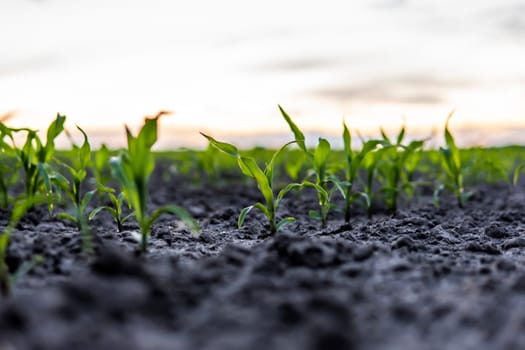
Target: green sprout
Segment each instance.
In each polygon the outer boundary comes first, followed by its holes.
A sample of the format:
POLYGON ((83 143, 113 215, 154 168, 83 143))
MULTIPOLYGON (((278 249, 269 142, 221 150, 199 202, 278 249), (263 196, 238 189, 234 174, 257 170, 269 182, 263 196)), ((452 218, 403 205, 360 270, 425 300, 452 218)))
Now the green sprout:
POLYGON ((92 153, 92 162, 91 162, 93 174, 95 180, 96 186, 107 186, 107 185, 111 178, 111 172, 109 168, 109 161, 111 156, 111 152, 107 146, 104 143, 100 148, 92 153))
POLYGON ((295 141, 290 142, 286 144, 273 154, 272 158, 267 164, 264 170, 259 167, 255 159, 250 157, 242 156, 238 148, 231 144, 219 141, 208 135, 201 133, 212 145, 221 151, 236 158, 239 166, 243 174, 256 180, 259 189, 264 198, 265 203, 258 202, 243 209, 240 214, 238 220, 238 228, 242 227, 247 215, 254 207, 260 210, 268 218, 270 229, 270 233, 274 233, 295 220, 293 217, 287 217, 277 222, 277 211, 283 199, 287 193, 294 189, 301 188, 303 185, 296 183, 291 183, 287 185, 278 192, 277 196, 275 196, 274 176, 275 164, 278 158, 290 144, 294 143, 295 141))
POLYGON ((135 215, 134 211, 127 215, 124 214, 124 206, 126 202, 125 196, 123 192, 119 193, 117 196, 114 194, 115 190, 111 188, 107 187, 100 187, 98 190, 103 193, 106 193, 110 200, 112 206, 101 206, 94 209, 89 215, 89 221, 93 220, 98 213, 102 211, 107 211, 113 218, 117 226, 118 232, 122 232, 124 223, 129 219, 135 215))
POLYGON ((365 191, 357 191, 354 187, 358 179, 358 171, 361 167, 367 155, 376 149, 381 142, 378 140, 371 140, 364 142, 361 151, 354 151, 351 146, 352 140, 351 134, 345 122, 343 122, 343 134, 344 152, 346 164, 345 175, 345 181, 340 183, 344 189, 345 193, 344 197, 345 201, 345 221, 349 223, 351 216, 351 209, 352 205, 359 197, 363 197, 368 208, 370 207, 372 192, 373 173, 376 162, 370 162, 368 171, 371 175, 365 187, 365 191))
POLYGON ((201 173, 205 174, 209 179, 217 180, 218 171, 217 158, 217 149, 210 144, 208 144, 207 148, 199 154, 198 163, 201 169, 201 173))
POLYGON ((322 226, 326 226, 328 213, 332 207, 332 196, 337 189, 345 196, 344 190, 340 187, 338 179, 328 169, 328 158, 331 152, 331 147, 329 142, 323 138, 319 138, 318 145, 313 153, 308 150, 305 143, 305 138, 304 134, 292 120, 290 116, 285 112, 283 108, 279 105, 280 112, 290 128, 295 137, 295 141, 299 147, 309 159, 312 164, 313 171, 315 178, 315 182, 304 180, 301 185, 314 188, 317 192, 319 205, 319 212, 313 211, 309 212, 310 216, 321 221, 322 226))
POLYGON ((382 161, 378 165, 378 170, 380 174, 383 185, 382 190, 384 194, 387 208, 391 213, 396 213, 398 202, 400 193, 406 193, 410 196, 415 185, 409 178, 410 171, 407 171, 407 164, 412 168, 415 162, 409 162, 410 158, 422 149, 424 141, 420 140, 411 141, 408 145, 404 145, 403 141, 406 131, 405 125, 403 126, 397 136, 394 144, 381 128, 381 133, 383 139, 381 143, 383 147, 378 152, 378 156, 381 156, 382 161))
POLYGON ((0 121, 0 206, 3 208, 7 208, 11 199, 8 189, 12 185, 18 181, 18 172, 16 168, 16 153, 12 146, 4 140, 11 130, 0 121))
POLYGON ((465 192, 464 185, 464 179, 462 162, 459 149, 456 144, 453 136, 449 129, 449 122, 454 112, 451 112, 447 118, 444 133, 446 147, 440 147, 441 156, 441 167, 445 170, 447 177, 446 182, 437 187, 434 197, 434 201, 435 205, 439 205, 439 193, 445 188, 451 191, 456 196, 458 205, 462 209, 465 203, 472 194, 469 192, 465 192))
POLYGON ((374 188, 374 181, 376 177, 377 170, 377 166, 379 162, 381 154, 377 151, 375 152, 369 152, 364 158, 363 162, 363 166, 366 171, 365 181, 363 185, 364 189, 363 193, 365 194, 363 197, 365 201, 365 206, 367 211, 367 215, 369 219, 372 217, 373 206, 373 200, 375 195, 374 188))
POLYGON ((134 136, 126 125, 127 143, 128 147, 117 156, 110 159, 110 165, 112 170, 112 174, 119 183, 127 201, 134 212, 136 220, 140 228, 141 236, 140 248, 142 252, 146 252, 148 241, 153 223, 163 214, 168 213, 176 215, 194 232, 198 232, 199 228, 197 223, 193 217, 183 208, 175 205, 168 205, 155 209, 150 215, 147 208, 148 194, 148 183, 155 166, 154 158, 151 149, 157 140, 157 127, 158 119, 166 112, 161 112, 152 118, 147 118, 137 137, 134 136))
POLYGON ((525 164, 521 164, 514 170, 513 175, 512 182, 514 186, 517 185, 521 172, 525 170, 525 164))
POLYGON ((293 149, 286 152, 284 156, 285 160, 284 163, 284 167, 287 174, 293 181, 298 181, 300 175, 305 165, 307 159, 304 153, 301 149, 293 149))
POLYGON ((56 118, 50 125, 47 130, 46 142, 44 145, 36 132, 38 131, 25 128, 15 129, 9 128, 0 123, 1 132, 3 136, 7 136, 10 140, 16 157, 21 165, 24 175, 24 194, 27 201, 32 207, 47 199, 48 208, 50 215, 54 209, 53 196, 53 189, 50 176, 54 173, 51 167, 51 162, 55 152, 55 146, 54 142, 64 129, 64 125, 66 117, 58 114, 56 118), (16 147, 14 134, 18 132, 26 132, 26 140, 22 148, 16 147))
POLYGON ((73 214, 64 212, 57 214, 58 218, 70 221, 75 224, 82 235, 83 252, 90 256, 93 252, 91 232, 88 223, 88 217, 87 208, 96 190, 89 191, 83 194, 81 187, 87 175, 87 169, 91 161, 91 148, 89 143, 87 134, 77 125, 77 129, 83 134, 83 142, 81 146, 73 145, 72 154, 72 165, 62 164, 67 170, 72 181, 72 184, 63 176, 57 173, 52 176, 52 181, 58 185, 70 200, 73 206, 73 214))

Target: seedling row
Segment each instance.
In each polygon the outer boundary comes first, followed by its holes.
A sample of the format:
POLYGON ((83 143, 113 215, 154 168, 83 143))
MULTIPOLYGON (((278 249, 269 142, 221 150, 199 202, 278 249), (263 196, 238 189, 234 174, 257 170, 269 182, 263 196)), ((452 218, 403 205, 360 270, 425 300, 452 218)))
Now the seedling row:
POLYGON ((122 231, 126 221, 134 221, 139 228, 139 250, 146 253, 153 223, 163 214, 176 215, 196 236, 199 232, 199 225, 186 209, 173 203, 156 208, 149 208, 149 180, 154 170, 156 157, 171 165, 165 175, 184 179, 188 184, 176 182, 174 186, 218 184, 227 186, 231 174, 243 176, 248 184, 258 187, 260 200, 238 211, 238 228, 242 227, 254 209, 262 212, 267 220, 268 233, 272 234, 296 220, 292 216, 283 217, 279 209, 284 199, 292 193, 299 198, 306 190, 316 194, 317 204, 307 215, 321 226, 327 225, 330 219, 338 216, 349 224, 356 212, 366 212, 370 218, 379 207, 393 214, 402 206, 409 206, 425 193, 430 193, 435 206, 440 207, 442 195, 454 195, 459 209, 467 206, 477 184, 503 182, 510 188, 516 185, 525 166, 525 149, 519 146, 494 149, 459 149, 449 127, 452 114, 447 118, 443 132, 444 146, 439 149, 426 149, 427 140, 407 140, 404 125, 395 136, 381 130, 381 138, 366 140, 344 123, 341 128, 342 150, 334 150, 327 139, 319 138, 313 148, 307 146, 313 140, 306 140, 304 133, 282 107, 278 106, 284 122, 290 128, 290 140, 277 150, 259 148, 244 150, 207 134, 201 134, 210 143, 205 151, 184 150, 156 153, 151 150, 157 140, 158 122, 164 112, 146 120, 136 136, 126 126, 127 148, 113 151, 104 146, 96 150, 91 149, 88 135, 79 126, 77 132, 82 135, 82 142, 65 151, 56 151, 55 140, 62 134, 71 135, 65 128, 66 117, 59 114, 47 129, 45 142, 34 129, 27 128, 11 128, 0 122, 0 206, 9 211, 10 219, 0 235, 0 285, 2 294, 8 295, 15 280, 40 261, 38 256, 22 265, 18 271, 9 271, 6 261, 11 236, 18 223, 28 212, 44 205, 50 217, 74 223, 82 240, 82 250, 87 257, 93 254, 92 220, 105 210, 114 220, 116 230, 122 231), (352 147, 354 137, 360 137, 361 147, 352 147))

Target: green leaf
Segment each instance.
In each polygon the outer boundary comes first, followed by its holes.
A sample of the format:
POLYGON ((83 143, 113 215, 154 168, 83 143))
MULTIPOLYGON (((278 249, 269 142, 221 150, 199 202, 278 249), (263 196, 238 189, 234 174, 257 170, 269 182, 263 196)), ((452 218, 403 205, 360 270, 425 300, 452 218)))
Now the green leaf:
POLYGON ((285 196, 287 194, 291 191, 295 189, 300 189, 304 186, 302 184, 298 183, 291 183, 289 184, 279 191, 275 205, 276 209, 278 208, 281 202, 285 196))
POLYGON ((349 162, 351 162, 353 157, 353 152, 351 144, 352 141, 351 134, 345 122, 343 120, 343 138, 344 150, 345 154, 347 157, 349 162))
POLYGON ((370 195, 365 192, 357 192, 359 193, 355 193, 360 196, 364 199, 366 208, 370 208, 372 204, 372 201, 370 195))
POLYGON ((439 184, 435 189, 433 193, 433 203, 434 207, 439 208, 440 206, 440 195, 441 193, 445 188, 444 184, 439 184))
POLYGON ((58 113, 55 119, 49 126, 47 130, 46 141, 48 143, 54 141, 57 136, 64 130, 64 124, 67 116, 63 116, 59 114, 58 113))
POLYGON ((68 180, 62 175, 59 173, 55 172, 49 177, 51 181, 51 182, 57 186, 63 191, 66 193, 70 193, 70 184, 68 180))
POLYGON ((141 206, 141 201, 136 182, 133 181, 133 174, 130 174, 129 168, 126 166, 127 160, 127 154, 123 152, 118 156, 110 158, 110 162, 111 170, 113 176, 121 185, 122 191, 125 195, 131 207, 135 210, 140 210, 141 206))
POLYGON ((254 207, 258 209, 269 219, 273 218, 272 217, 272 215, 269 211, 267 207, 263 204, 259 202, 258 202, 254 204, 254 207))
MULTIPOLYGON (((50 161, 54 152, 55 148, 54 140, 60 135, 64 129, 64 125, 66 117, 59 114, 58 113, 56 118, 50 125, 47 130, 46 143, 45 147, 43 147, 41 155, 39 157, 39 161, 46 163, 50 161)), ((40 143, 40 140, 36 138, 37 143, 40 143)))
POLYGON ((89 213, 88 218, 89 221, 93 220, 96 216, 99 213, 104 210, 107 210, 113 216, 115 216, 116 213, 114 209, 110 207, 106 206, 101 206, 94 209, 89 213))
POLYGON ((245 219, 247 215, 254 207, 253 205, 251 206, 250 206, 243 208, 239 216, 238 221, 238 227, 239 229, 243 226, 245 219))
POLYGON ((94 163, 95 167, 98 171, 100 171, 105 168, 108 164, 110 156, 110 152, 108 148, 104 143, 95 153, 95 159, 94 163))
POLYGON ((135 216, 135 212, 132 212, 121 219, 121 223, 125 223, 129 218, 130 220, 130 218, 135 216))
POLYGON ((91 148, 88 139, 88 137, 84 130, 78 126, 77 125, 77 129, 82 133, 83 137, 83 143, 79 150, 79 169, 84 171, 84 175, 85 173, 85 168, 90 165, 89 164, 91 160, 91 148))
POLYGON ((313 183, 309 181, 303 181, 302 185, 314 188, 317 192, 321 206, 329 202, 329 196, 327 191, 321 186, 315 183, 313 183))
POLYGON ((52 189, 51 180, 49 174, 50 169, 49 168, 47 164, 43 163, 38 163, 37 165, 38 173, 42 179, 44 184, 45 190, 45 196, 47 200, 48 204, 48 210, 50 214, 53 212, 54 205, 52 195, 52 189))
POLYGON ((525 164, 522 164, 516 168, 513 174, 513 185, 516 185, 518 183, 519 177, 521 173, 525 168, 525 164))
POLYGON ((57 218, 70 221, 76 224, 78 222, 76 218, 70 214, 66 213, 58 213, 57 216, 57 218))
POLYGON ((306 147, 304 134, 302 132, 292 120, 290 117, 279 104, 278 106, 280 111, 283 117, 289 126, 294 135, 296 141, 300 149, 302 149, 305 153, 309 153, 306 147))
POLYGON ((317 211, 311 210, 310 209, 309 213, 308 213, 311 218, 315 220, 319 220, 319 221, 321 220, 321 216, 320 215, 317 211))
POLYGON ((327 160, 331 150, 330 144, 327 140, 323 138, 319 138, 319 142, 313 156, 314 168, 318 176, 320 181, 324 181, 327 160))
POLYGON ((402 142, 404 138, 406 130, 405 126, 403 125, 397 137, 396 141, 396 145, 401 145, 402 142))
POLYGON ((234 145, 227 143, 219 141, 210 136, 200 132, 200 134, 206 138, 210 143, 212 145, 216 148, 225 153, 235 157, 240 157, 240 153, 238 149, 234 145))
POLYGON ((81 206, 80 210, 81 209, 86 209, 93 196, 97 190, 93 190, 88 192, 87 192, 82 199, 81 206))
POLYGON ((369 140, 363 144, 363 147, 360 153, 364 154, 365 155, 372 151, 376 149, 379 144, 381 144, 381 141, 379 140, 369 140))
POLYGON ((287 217, 283 219, 276 225, 276 231, 280 230, 282 228, 286 225, 287 225, 296 221, 296 219, 292 217, 287 217))
POLYGON ((350 188, 349 187, 350 183, 346 181, 339 181, 337 177, 335 175, 331 175, 330 178, 330 182, 333 183, 335 189, 342 195, 343 199, 346 199, 346 194, 347 196, 346 189, 350 188))
POLYGON ((386 143, 391 144, 392 144, 389 137, 388 136, 383 128, 380 128, 380 132, 383 139, 386 143))
POLYGON ((459 169, 461 169, 461 162, 459 150, 456 144, 453 136, 449 130, 449 122, 453 115, 454 111, 449 114, 446 121, 445 130, 445 139, 447 147, 450 151, 450 155, 449 155, 451 159, 450 164, 455 171, 455 172, 459 172, 459 169))
POLYGON ((274 196, 273 191, 271 185, 263 171, 259 167, 254 159, 249 157, 240 157, 239 159, 243 164, 250 172, 252 176, 257 182, 260 190, 264 197, 268 207, 273 206, 274 196))
POLYGON ((290 141, 283 146, 277 151, 274 153, 270 161, 267 165, 264 171, 265 174, 267 178, 271 188, 273 188, 273 176, 275 164, 276 161, 279 157, 285 151, 288 146, 294 143, 296 143, 296 141, 290 141))

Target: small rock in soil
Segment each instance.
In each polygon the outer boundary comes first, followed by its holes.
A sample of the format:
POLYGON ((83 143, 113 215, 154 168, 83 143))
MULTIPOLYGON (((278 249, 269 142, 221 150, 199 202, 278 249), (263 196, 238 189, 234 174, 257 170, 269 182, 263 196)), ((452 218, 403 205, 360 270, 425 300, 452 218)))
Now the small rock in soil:
POLYGON ((505 226, 498 222, 494 222, 485 228, 485 235, 492 238, 499 239, 505 238, 509 236, 509 234, 505 226))
POLYGON ((525 238, 519 237, 515 238, 514 238, 506 240, 503 244, 503 249, 508 250, 512 248, 520 248, 525 247, 525 238))

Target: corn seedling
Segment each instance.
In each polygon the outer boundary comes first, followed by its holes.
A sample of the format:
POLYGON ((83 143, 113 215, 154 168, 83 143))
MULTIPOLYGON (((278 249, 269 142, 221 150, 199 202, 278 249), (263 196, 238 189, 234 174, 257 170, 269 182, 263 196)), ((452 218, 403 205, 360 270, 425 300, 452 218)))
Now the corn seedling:
POLYGON ((140 228, 141 236, 140 248, 142 252, 146 252, 147 246, 152 224, 163 214, 168 213, 178 216, 194 232, 198 232, 199 228, 197 223, 189 213, 181 207, 174 205, 167 205, 154 210, 150 215, 147 208, 148 194, 148 186, 149 178, 154 169, 155 165, 154 158, 151 149, 157 140, 157 126, 158 120, 164 113, 160 112, 155 118, 146 118, 144 125, 139 132, 138 136, 134 137, 126 125, 127 145, 127 150, 122 151, 119 155, 110 159, 110 163, 113 176, 119 182, 122 191, 130 206, 134 212, 136 220, 140 228))
POLYGON ((111 188, 107 187, 101 187, 97 190, 101 193, 105 193, 108 196, 112 206, 101 206, 94 209, 89 215, 89 221, 93 220, 98 213, 102 211, 107 211, 113 218, 117 226, 118 232, 123 232, 123 224, 136 214, 132 212, 126 215, 124 212, 124 205, 127 203, 123 192, 119 193, 117 196, 114 194, 115 190, 111 188))
POLYGON ((295 141, 299 147, 309 159, 312 164, 313 171, 315 178, 315 182, 304 180, 301 185, 314 188, 317 192, 319 205, 319 212, 313 211, 309 213, 312 218, 320 220, 324 227, 327 222, 327 217, 329 212, 332 207, 332 197, 335 191, 339 190, 344 197, 346 194, 339 184, 340 183, 334 174, 330 173, 327 168, 328 164, 328 158, 331 152, 331 147, 329 142, 323 138, 319 138, 318 144, 313 153, 308 150, 305 143, 305 138, 304 134, 292 120, 290 116, 285 112, 283 108, 279 106, 280 111, 295 137, 295 141))
POLYGON ((363 164, 366 171, 366 175, 364 183, 364 190, 365 196, 363 196, 365 202, 365 206, 367 211, 367 215, 369 219, 372 217, 373 206, 373 200, 375 195, 374 186, 374 180, 376 176, 377 170, 377 166, 380 156, 380 152, 370 152, 364 159, 363 164))
POLYGON ((54 206, 53 199, 53 189, 50 177, 53 173, 51 166, 51 162, 55 152, 55 146, 54 142, 64 129, 65 116, 57 115, 56 119, 51 123, 47 130, 46 144, 43 144, 36 132, 38 131, 25 128, 15 129, 9 128, 2 124, 2 133, 10 139, 16 157, 21 165, 24 175, 24 192, 27 202, 33 206, 47 199, 48 209, 51 215, 54 206), (22 147, 18 148, 15 143, 14 133, 19 132, 26 132, 26 141, 22 147))
POLYGON ((76 225, 82 236, 82 242, 84 254, 91 255, 93 251, 91 232, 88 223, 88 217, 87 208, 96 190, 94 190, 82 193, 82 185, 87 175, 86 171, 91 161, 91 150, 87 135, 78 125, 77 128, 83 135, 83 142, 81 146, 73 145, 72 156, 72 165, 62 164, 68 172, 72 182, 68 181, 67 178, 57 173, 53 174, 51 178, 53 182, 65 193, 70 200, 73 207, 73 214, 63 212, 56 215, 61 219, 70 221, 76 225))
POLYGON ((267 164, 264 170, 259 167, 255 159, 251 157, 242 156, 238 148, 231 144, 215 140, 214 138, 203 133, 201 133, 212 145, 221 151, 237 159, 238 165, 244 175, 256 180, 259 189, 266 203, 258 202, 243 209, 240 214, 238 220, 238 228, 242 227, 248 213, 254 208, 259 209, 267 218, 269 222, 270 233, 274 233, 287 224, 296 220, 292 217, 287 217, 277 222, 277 211, 283 199, 287 193, 294 189, 300 188, 302 184, 294 183, 290 183, 278 192, 277 196, 275 196, 274 179, 274 173, 276 160, 293 141, 286 144, 273 154, 272 158, 267 164))
POLYGON ((107 146, 104 144, 97 150, 92 152, 92 159, 91 166, 96 186, 107 186, 111 178, 111 172, 109 166, 109 161, 111 156, 111 152, 107 146))
MULTIPOLYGON (((378 169, 382 185, 381 189, 384 195, 387 208, 391 213, 396 213, 400 194, 403 193, 410 195, 413 191, 415 184, 409 180, 409 176, 407 172, 407 164, 414 155, 422 149, 424 141, 420 140, 411 141, 408 145, 404 145, 403 142, 406 130, 404 125, 399 132, 394 144, 382 129, 381 132, 383 140, 381 144, 383 147, 378 151, 378 155, 382 158, 378 165, 378 169)), ((409 166, 414 167, 413 162, 409 166)))
POLYGON ((284 167, 287 174, 291 179, 293 181, 298 181, 307 159, 303 151, 299 149, 300 150, 289 150, 284 156, 285 160, 284 161, 284 167))
POLYGON ((198 160, 199 166, 202 171, 200 172, 204 174, 210 179, 217 180, 218 171, 217 160, 217 149, 210 144, 208 144, 206 150, 201 153, 198 160))
POLYGON ((517 185, 521 172, 525 170, 525 164, 522 164, 517 167, 516 168, 513 173, 512 182, 514 186, 517 185))
MULTIPOLYGON (((371 140, 364 142, 361 150, 357 152, 353 150, 351 145, 352 141, 351 133, 346 124, 343 121, 343 138, 345 161, 345 181, 340 183, 344 190, 345 194, 345 221, 350 222, 352 204, 360 197, 364 198, 366 203, 370 203, 371 201, 372 184, 374 169, 372 168, 368 169, 369 173, 372 174, 365 187, 365 191, 357 191, 354 187, 358 179, 358 171, 362 166, 363 162, 368 154, 374 151, 381 142, 378 140, 371 140)), ((370 165, 375 166, 375 161, 370 165)), ((369 208, 370 204, 367 204, 367 208, 369 208)))
POLYGON ((9 187, 18 181, 18 173, 16 170, 16 155, 15 151, 10 144, 5 141, 5 138, 10 129, 8 128, 0 122, 0 206, 3 208, 7 208, 11 199, 8 189, 9 187))
POLYGON ((441 167, 446 171, 447 178, 444 184, 440 184, 437 188, 434 197, 434 204, 439 206, 439 193, 445 188, 451 191, 456 196, 458 205, 462 209, 465 203, 471 195, 471 193, 464 190, 464 179, 462 162, 459 149, 456 144, 453 136, 449 129, 449 122, 454 113, 452 111, 447 118, 445 126, 444 134, 446 146, 440 148, 441 156, 441 167))

